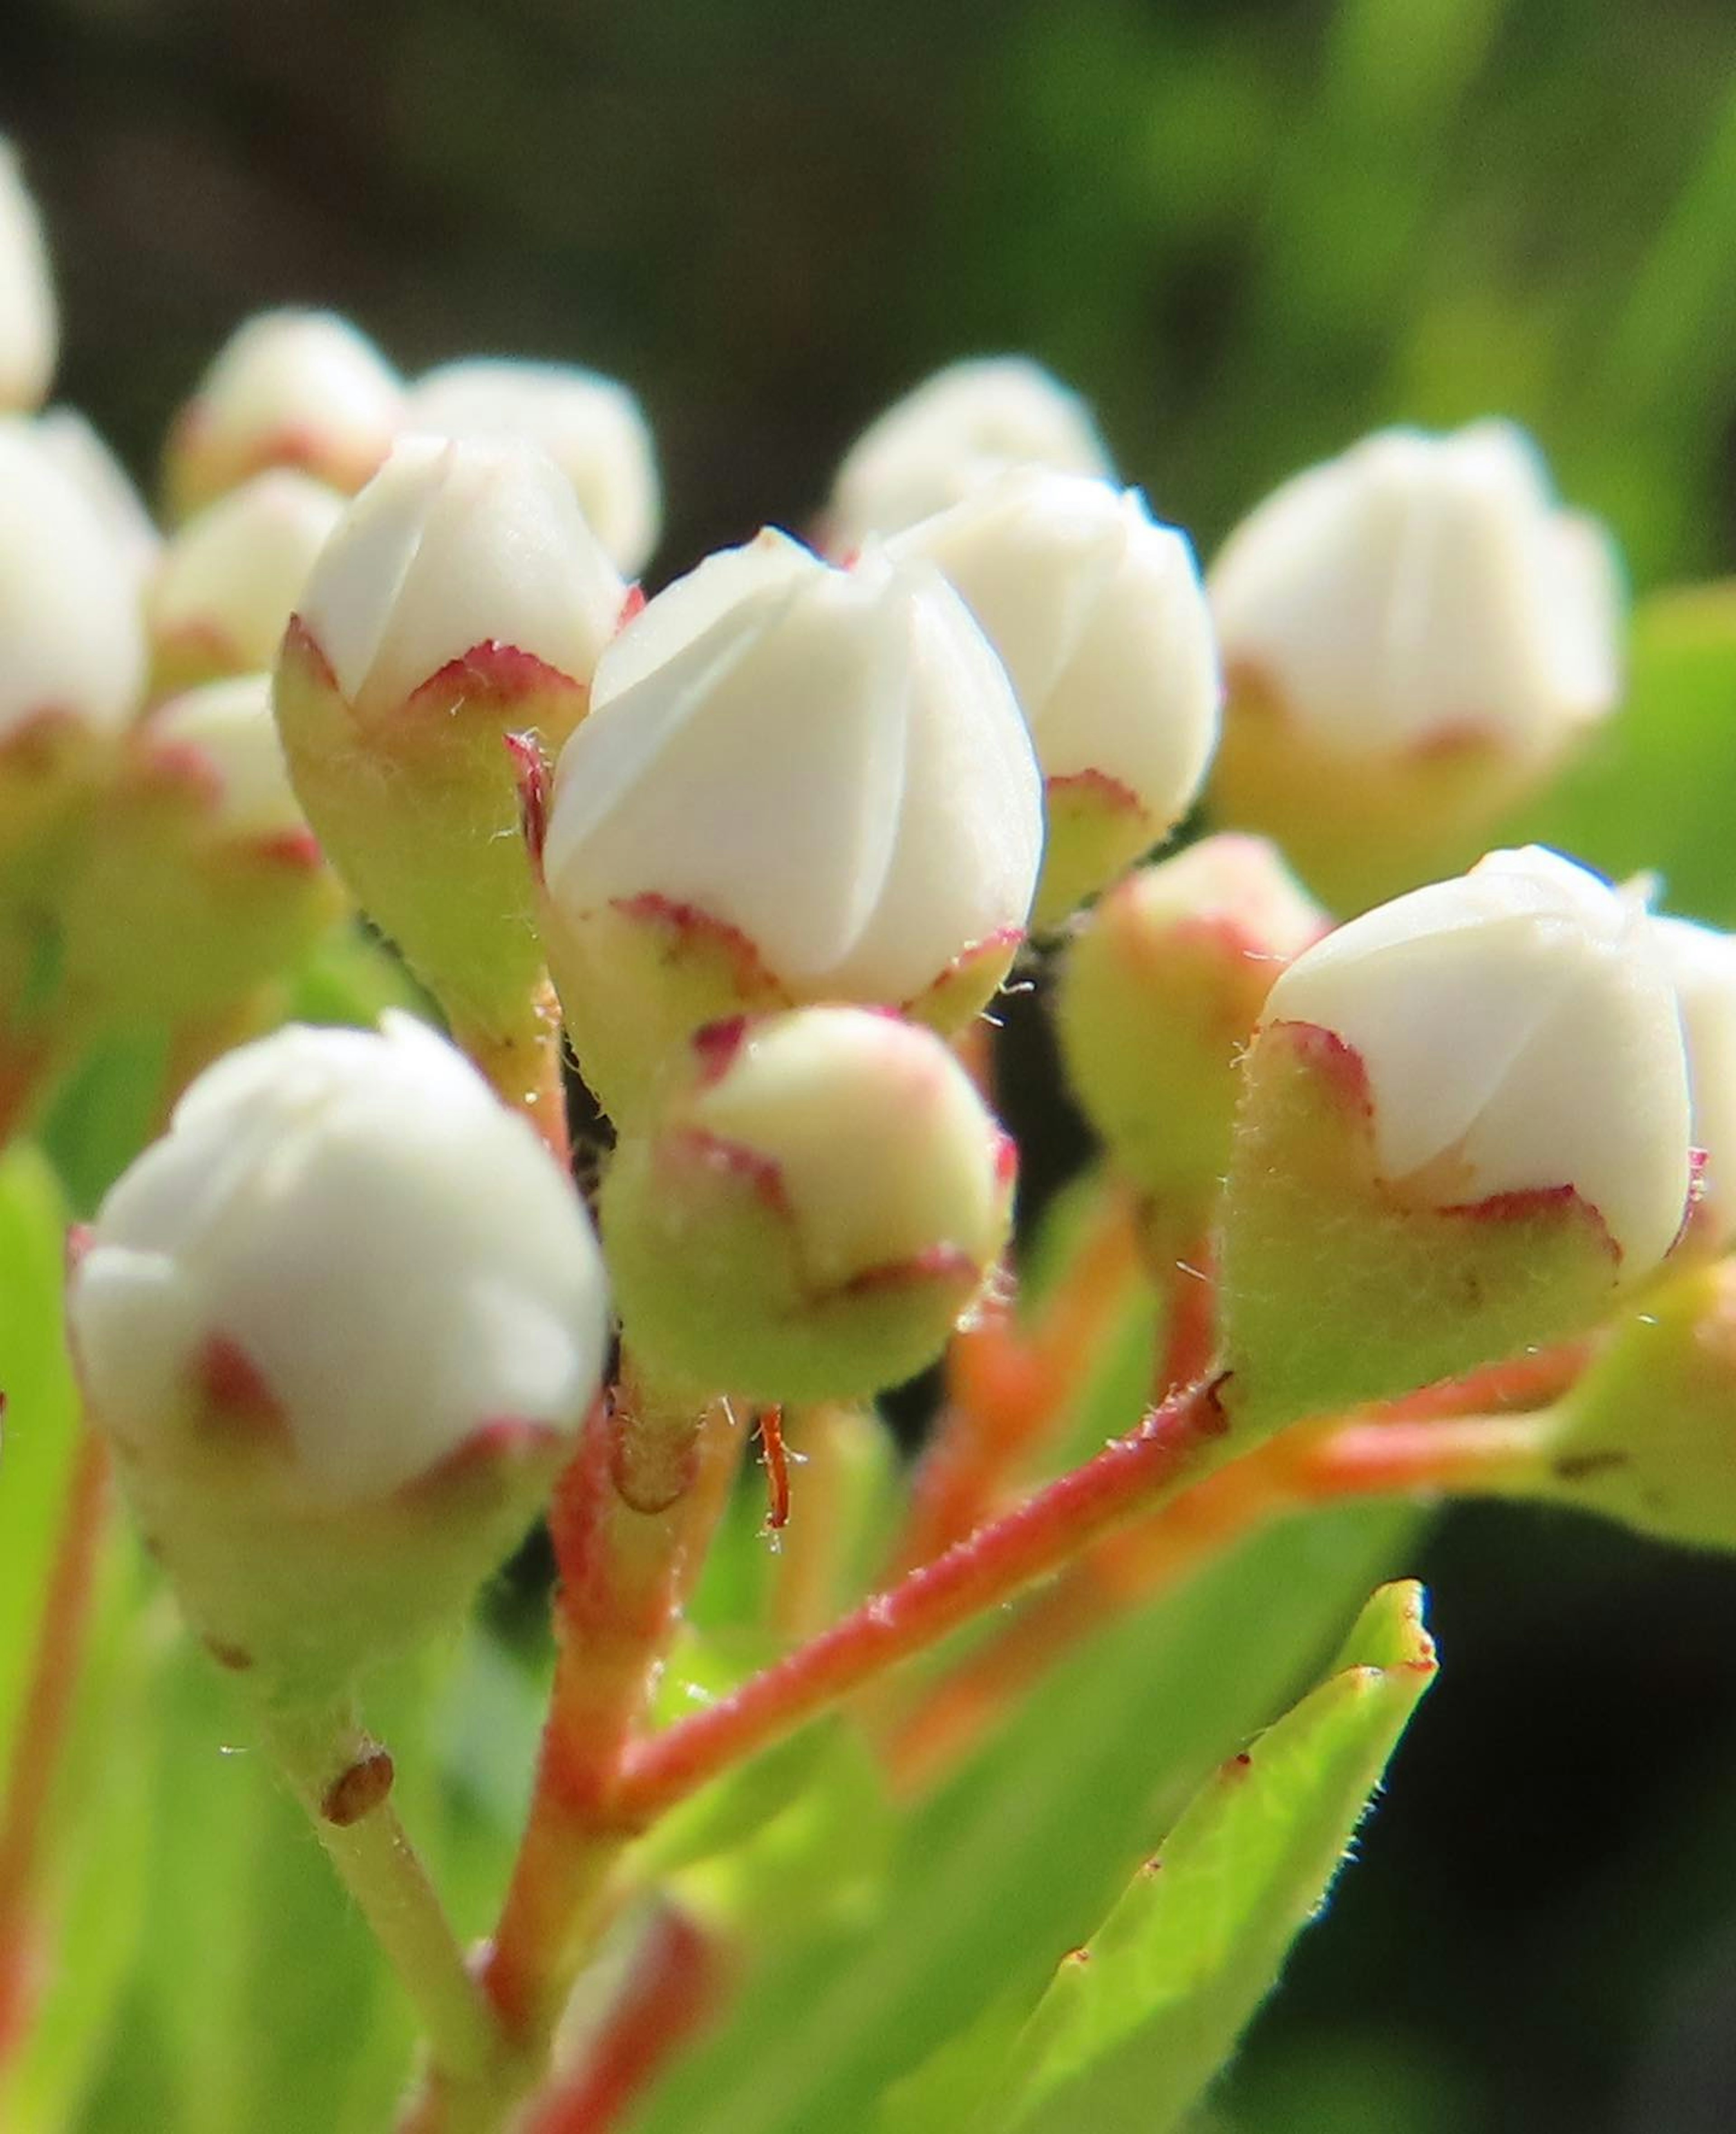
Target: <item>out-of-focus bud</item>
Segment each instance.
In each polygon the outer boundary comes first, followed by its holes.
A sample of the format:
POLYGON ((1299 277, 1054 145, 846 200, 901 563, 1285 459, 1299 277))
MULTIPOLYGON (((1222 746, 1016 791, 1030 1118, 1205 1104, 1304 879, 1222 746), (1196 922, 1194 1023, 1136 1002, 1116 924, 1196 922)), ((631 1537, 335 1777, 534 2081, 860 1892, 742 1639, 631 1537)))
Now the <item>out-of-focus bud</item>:
POLYGON ((959 361, 937 372, 885 410, 856 440, 838 469, 827 516, 828 544, 835 553, 849 554, 870 537, 894 534, 953 505, 1010 466, 1035 466, 1101 478, 1113 476, 1112 462, 1085 402, 1041 366, 1025 357, 1006 356, 959 361))
POLYGON ((118 778, 104 794, 80 864, 68 871, 56 896, 68 1014, 80 1024, 108 1026, 205 1019, 234 1007, 293 967, 345 909, 344 896, 308 828, 288 780, 272 713, 269 676, 257 674, 210 683, 159 705, 128 737, 118 778))
POLYGON ((347 495, 356 492, 379 468, 402 423, 403 383, 374 344, 350 322, 332 313, 281 309, 246 321, 223 347, 176 418, 165 456, 165 488, 171 517, 184 518, 268 466, 296 467, 347 495))
POLYGON ((124 727, 139 703, 144 678, 144 639, 134 577, 84 494, 43 452, 29 423, 0 421, 0 847, 9 861, 26 850, 39 825, 57 812, 69 788, 92 765, 99 744, 124 727))
POLYGON ((1681 1229, 1690 1172, 1687 1070, 1675 994, 1642 909, 1572 862, 1533 847, 1489 856, 1465 876, 1419 890, 1362 916, 1306 951, 1276 980, 1247 1064, 1225 1205, 1222 1265, 1227 1358, 1244 1403, 1276 1422, 1395 1395, 1582 1330, 1653 1272, 1681 1229))
POLYGON ((853 1008, 823 1007, 709 1026, 672 1065, 650 1119, 624 1137, 604 1183, 601 1223, 629 1342, 663 1374, 764 1401, 863 1398, 914 1374, 933 1359, 995 1267, 1008 1233, 1014 1152, 961 1068, 934 1034, 891 1016, 853 1008))
POLYGON ((4 137, 0 135, 0 410, 29 409, 39 404, 48 391, 57 355, 58 320, 46 246, 36 207, 25 182, 16 152, 4 137))
POLYGON ((1057 1027, 1070 1084, 1117 1171, 1139 1194, 1148 1247, 1155 1263, 1173 1263, 1203 1238, 1228 1164, 1239 1057, 1251 1039, 1271 987, 1288 963, 1328 929, 1329 920, 1295 882, 1276 850, 1263 839, 1226 833, 1202 841, 1171 859, 1136 871, 1112 889, 1084 920, 1067 951, 1057 1001, 1057 1027))
POLYGON ((1153 521, 1142 495, 1091 478, 1024 467, 1002 472, 949 510, 920 523, 888 544, 890 555, 932 562, 962 596, 1005 666, 1030 727, 1045 780, 1047 830, 1036 923, 1053 926, 1166 835, 1197 795, 1218 737, 1221 688, 1213 630, 1191 546, 1184 534, 1153 521))
POLYGON ((1591 1366, 1555 1410, 1545 1480, 1533 1489, 1677 1543, 1736 1550, 1736 1262, 1688 1268, 1656 1288, 1612 1330, 1591 1366))
POLYGON ((316 560, 345 507, 340 493, 294 471, 279 468, 257 476, 194 516, 171 538, 164 550, 147 598, 155 686, 160 692, 186 688, 205 681, 270 669, 316 560))
POLYGON ((1541 456, 1520 430, 1487 421, 1444 437, 1401 429, 1382 432, 1285 484, 1232 534, 1208 577, 1230 695, 1212 793, 1221 820, 1272 834, 1328 903, 1350 910, 1463 861, 1492 823, 1552 774, 1586 729, 1611 710, 1618 693, 1619 584, 1613 550, 1600 526, 1556 505, 1541 456))
POLYGON ((1040 859, 1042 796, 1031 745, 1004 670, 962 603, 933 570, 869 556, 851 572, 832 568, 784 536, 772 534, 713 558, 652 601, 613 645, 597 669, 595 709, 561 756, 543 854, 542 934, 582 1070, 618 1122, 639 1102, 659 1060, 702 1024, 749 1011, 827 999, 899 1007, 949 1029, 977 1011, 1000 983, 1022 935, 1040 859))
POLYGON ((652 435, 636 397, 621 383, 581 367, 506 360, 473 360, 446 365, 426 374, 410 389, 405 423, 409 429, 464 438, 520 437, 543 449, 571 481, 586 518, 618 569, 629 577, 641 570, 655 548, 661 522, 660 485, 652 435))
POLYGON ((456 1610, 529 1522, 598 1387, 607 1333, 603 1271, 586 1215, 556 1164, 453 1049, 407 1017, 390 1015, 379 1034, 292 1026, 219 1061, 182 1098, 169 1133, 133 1164, 104 1201, 70 1283, 70 1330, 89 1410, 115 1446, 124 1488, 194 1623, 216 1654, 276 1699, 331 1695, 366 1662, 406 1646, 456 1610))
POLYGON ((136 485, 109 446, 82 414, 70 407, 57 406, 46 410, 33 424, 31 434, 43 455, 80 490, 132 568, 142 590, 154 571, 162 545, 161 536, 136 485))
POLYGON ((1654 937, 1676 991, 1686 1045, 1691 1097, 1692 1138, 1703 1165, 1693 1220, 1695 1241, 1703 1248, 1722 1249, 1736 1234, 1736 936, 1682 920, 1663 917, 1654 921, 1654 937))
POLYGON ((586 712, 592 671, 622 612, 626 589, 585 522, 570 486, 552 462, 533 447, 406 438, 342 518, 317 562, 285 639, 277 671, 277 715, 296 788, 315 831, 366 911, 398 942, 467 1045, 516 1031, 542 965, 530 916, 531 877, 518 825, 517 789, 504 736, 531 731, 557 748, 586 712))

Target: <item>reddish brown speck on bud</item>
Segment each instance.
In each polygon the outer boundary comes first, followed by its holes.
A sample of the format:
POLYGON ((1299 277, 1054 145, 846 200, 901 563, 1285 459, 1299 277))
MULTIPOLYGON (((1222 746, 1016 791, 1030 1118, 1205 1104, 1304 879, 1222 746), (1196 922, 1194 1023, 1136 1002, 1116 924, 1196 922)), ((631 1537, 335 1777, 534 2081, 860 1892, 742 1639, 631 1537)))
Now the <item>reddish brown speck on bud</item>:
POLYGON ((703 1026, 695 1035, 691 1043, 698 1061, 701 1086, 711 1086, 722 1078, 736 1056, 747 1031, 747 1017, 738 1015, 703 1026))
POLYGON ((547 827, 551 776, 539 743, 534 733, 509 733, 501 736, 515 766, 519 799, 521 829, 533 868, 540 877, 547 827))
POLYGON ((224 1335, 213 1335, 206 1342, 195 1364, 195 1380, 210 1407, 221 1420, 276 1433, 286 1428, 282 1408, 256 1363, 238 1343, 224 1335))
POLYGON ((617 622, 617 631, 626 627, 646 606, 646 596, 642 584, 636 582, 628 588, 617 622))

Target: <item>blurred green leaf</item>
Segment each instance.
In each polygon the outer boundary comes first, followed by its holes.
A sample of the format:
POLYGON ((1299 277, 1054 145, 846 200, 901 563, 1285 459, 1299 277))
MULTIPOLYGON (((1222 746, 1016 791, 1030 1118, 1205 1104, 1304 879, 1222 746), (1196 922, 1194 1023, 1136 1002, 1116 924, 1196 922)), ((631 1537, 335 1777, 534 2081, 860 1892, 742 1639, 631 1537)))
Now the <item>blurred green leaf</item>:
POLYGON ((984 2134, 1165 2134, 1205 2088, 1275 1981, 1291 1941, 1321 1907, 1375 1785, 1436 1669, 1433 1645, 1422 1625, 1422 1590, 1409 1582, 1385 1586, 1367 1605, 1333 1676, 1209 1780, 1089 1941, 1064 1960, 1006 2062, 996 2101, 973 2124, 984 2134))
POLYGON ((1730 827, 1736 812, 1736 582, 1661 592, 1640 603, 1634 615, 1628 703, 1599 730, 1555 792, 1519 820, 1515 832, 1561 847, 1618 880, 1651 868, 1662 876, 1664 903, 1672 910, 1727 927, 1736 925, 1736 872, 1730 865, 1730 827))

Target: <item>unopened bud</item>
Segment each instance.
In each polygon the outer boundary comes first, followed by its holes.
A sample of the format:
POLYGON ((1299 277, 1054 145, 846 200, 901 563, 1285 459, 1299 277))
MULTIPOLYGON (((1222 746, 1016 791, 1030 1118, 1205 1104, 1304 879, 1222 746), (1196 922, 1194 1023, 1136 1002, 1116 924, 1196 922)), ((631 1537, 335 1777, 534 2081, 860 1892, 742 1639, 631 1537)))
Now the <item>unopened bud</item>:
POLYGON ((931 1363, 997 1263, 1010 1223, 1013 1151, 943 1042, 922 1027, 861 1009, 827 1007, 716 1026, 698 1034, 686 1060, 673 1062, 652 1118, 624 1137, 603 1185, 602 1226, 629 1342, 669 1375, 762 1401, 865 1398, 931 1363))
POLYGON ((1041 854, 1041 789, 1031 745, 1003 669, 957 597, 933 570, 870 556, 843 572, 773 533, 710 560, 654 599, 610 646, 597 669, 594 711, 561 755, 543 853, 542 936, 582 1069, 612 1116, 630 1111, 662 1058, 702 1024, 740 1012, 820 1000, 901 1007, 942 1027, 957 1028, 993 993, 1023 934, 1041 854))
POLYGON ((166 545, 147 600, 156 688, 161 691, 185 688, 203 681, 269 669, 315 561, 342 511, 344 500, 337 491, 289 469, 272 469, 247 481, 189 519, 166 545))
POLYGON ((1228 1163, 1239 1060, 1251 1039, 1271 987, 1288 963, 1325 931, 1330 921, 1290 876, 1276 849, 1262 839, 1225 833, 1202 841, 1171 859, 1136 871, 1112 889, 1083 920, 1067 949, 1057 1001, 1057 1028, 1070 1084, 1116 1171, 1139 1194, 1153 1258, 1168 1262, 1193 1248, 1204 1234, 1228 1163))
POLYGON ((293 466, 347 495, 357 491, 378 469, 402 422, 403 383, 373 343, 353 325, 333 313, 281 309, 244 321, 221 350, 175 421, 166 456, 165 480, 171 516, 183 518, 268 466, 293 466))
POLYGON ((0 136, 0 410, 32 409, 46 397, 53 374, 58 343, 58 319, 45 238, 36 205, 25 183, 16 152, 3 136, 0 136))
POLYGON ((1693 1221, 1696 1241, 1704 1249, 1719 1250, 1736 1235, 1736 936, 1678 919, 1663 917, 1654 921, 1654 938, 1676 988, 1685 1040, 1691 1098, 1691 1137, 1702 1165, 1693 1221))
POLYGON ((1620 601, 1613 552, 1601 527, 1556 505, 1541 457, 1521 431, 1488 421, 1446 436, 1386 431, 1285 484, 1232 534, 1208 577, 1230 695, 1212 793, 1221 820, 1275 836, 1313 886, 1338 908, 1355 908, 1463 859, 1491 823, 1550 776, 1589 727, 1610 710, 1618 696, 1620 601))
POLYGON ((1688 1268, 1656 1288, 1610 1330, 1591 1366, 1555 1410, 1542 1493, 1674 1543, 1736 1550, 1736 1262, 1688 1268))
POLYGON ((443 436, 473 439, 518 437, 541 447, 569 479, 588 523, 618 569, 629 577, 641 570, 656 546, 662 517, 659 481, 652 436, 638 400, 624 384, 581 367, 525 361, 474 360, 448 364, 428 373, 412 387, 406 403, 406 427, 443 436))
POLYGON ((115 1447, 123 1485, 190 1616, 217 1654, 280 1698, 330 1694, 367 1661, 406 1646, 456 1611, 530 1520, 599 1385, 607 1327, 601 1264, 583 1209, 547 1152, 451 1047, 407 1017, 389 1016, 381 1034, 293 1026, 229 1056, 199 1079, 177 1108, 171 1132, 132 1166, 104 1203, 70 1284, 69 1326, 89 1407, 115 1447))
POLYGON ((128 736, 117 776, 99 800, 85 849, 60 884, 55 901, 69 1008, 78 1021, 104 1026, 186 1021, 238 1006, 268 982, 290 972, 345 909, 343 895, 308 828, 289 781, 272 713, 269 677, 255 674, 208 684, 161 704, 128 736))
POLYGON ((69 786, 89 767, 95 752, 131 720, 143 690, 144 640, 135 578, 84 495, 40 448, 31 424, 0 421, 0 848, 10 859, 27 846, 31 829, 58 809, 69 786))
POLYGON ((135 484, 110 447, 80 411, 67 406, 55 406, 39 416, 31 432, 41 453, 78 488, 135 574, 136 582, 142 591, 155 571, 162 546, 162 538, 135 484))
POLYGON ((959 361, 937 372, 886 409, 857 439, 838 470, 827 521, 832 551, 846 556, 870 537, 894 534, 953 505, 1009 467, 1032 466, 1106 479, 1114 472, 1107 451, 1084 400, 1030 358, 1006 356, 959 361))
POLYGON ((1045 783, 1047 827, 1037 923, 1054 925, 1166 835, 1194 799, 1216 745, 1221 692, 1213 635, 1191 546, 1183 533, 1154 522, 1141 495, 1093 479, 1020 467, 989 480, 957 505, 910 529, 888 545, 892 556, 932 562, 962 596, 1005 666, 1032 734, 1045 783))
POLYGON ((518 830, 518 789, 504 736, 529 730, 555 748, 586 715, 593 667, 617 625, 626 590, 584 521, 570 486, 546 456, 526 446, 467 444, 417 437, 400 442, 379 474, 346 510, 317 561, 277 663, 277 708, 292 777, 311 823, 366 911, 396 941, 466 1040, 514 1028, 542 964, 530 918, 531 876, 518 830))
POLYGON ((1491 855, 1465 876, 1414 891, 1350 923, 1304 953, 1276 981, 1247 1065, 1222 1224, 1222 1285, 1227 1351, 1242 1398, 1277 1420, 1388 1397, 1585 1329, 1654 1272, 1681 1231, 1690 1180, 1687 1072, 1674 992, 1639 906, 1559 856, 1535 849, 1491 855))

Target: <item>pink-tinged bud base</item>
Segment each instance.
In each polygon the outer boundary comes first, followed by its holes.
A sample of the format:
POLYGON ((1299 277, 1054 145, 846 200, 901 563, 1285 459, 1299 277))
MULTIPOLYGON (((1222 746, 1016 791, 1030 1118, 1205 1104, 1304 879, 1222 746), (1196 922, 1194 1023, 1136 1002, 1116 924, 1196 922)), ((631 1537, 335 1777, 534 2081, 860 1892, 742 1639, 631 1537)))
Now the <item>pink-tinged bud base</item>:
POLYGON ((1497 824, 1558 772, 1562 753, 1533 754, 1487 737, 1468 714, 1464 728, 1409 752, 1353 754, 1334 749, 1303 733, 1265 678, 1245 667, 1232 670, 1209 795, 1212 816, 1223 827, 1261 833, 1275 840, 1308 886, 1333 910, 1346 917, 1419 885, 1459 871, 1485 850, 1497 824))
POLYGON ((1033 930, 1044 934, 1059 926, 1089 898, 1121 875, 1157 842, 1166 825, 1154 818, 1130 786, 1098 770, 1049 777, 1045 785, 1045 828, 1043 867, 1032 919, 1033 930))
POLYGON ((1393 1397, 1584 1331, 1606 1317, 1621 1296, 1621 1257, 1599 1215, 1569 1184, 1468 1200, 1454 1198, 1448 1166, 1431 1166, 1429 1177, 1391 1182, 1377 1168, 1368 1084, 1359 1055, 1331 1033, 1303 1023, 1268 1024, 1247 1058, 1231 1159, 1221 1247, 1220 1286, 1226 1360, 1235 1376, 1235 1407, 1261 1428, 1393 1397))
POLYGON ((581 721, 588 707, 588 689, 511 646, 478 645, 429 678, 406 702, 351 704, 344 698, 321 652, 298 618, 292 620, 276 672, 278 724, 297 794, 317 837, 366 913, 393 939, 468 1042, 503 1040, 518 1026, 542 976, 542 959, 533 921, 533 872, 521 833, 518 767, 504 743, 508 736, 532 736, 552 754, 581 721))
POLYGON ((166 505, 171 520, 181 521, 226 495, 252 477, 274 467, 292 468, 320 480, 344 495, 354 495, 378 471, 388 441, 382 437, 378 448, 354 448, 308 424, 292 424, 248 437, 240 448, 221 437, 203 408, 196 402, 183 408, 171 427, 165 458, 166 505))

